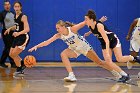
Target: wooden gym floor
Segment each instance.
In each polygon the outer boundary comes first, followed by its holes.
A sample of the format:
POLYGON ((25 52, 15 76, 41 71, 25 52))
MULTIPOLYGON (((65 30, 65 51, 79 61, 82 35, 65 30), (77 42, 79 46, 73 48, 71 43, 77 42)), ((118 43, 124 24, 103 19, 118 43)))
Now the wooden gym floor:
POLYGON ((16 69, 6 68, 8 69, 0 68, 0 93, 140 93, 140 79, 138 78, 137 77, 138 72, 140 72, 140 65, 138 64, 134 64, 136 65, 132 68, 134 69, 128 70, 125 66, 127 65, 125 64, 119 64, 117 65, 121 65, 123 70, 130 74, 132 80, 127 83, 117 83, 109 72, 99 67, 96 67, 96 65, 91 63, 72 63, 73 67, 73 69, 78 80, 77 82, 65 82, 64 83, 63 78, 67 76, 67 74, 66 70, 62 64, 63 63, 39 63, 38 65, 32 68, 27 68, 25 71, 25 76, 23 77, 18 77, 14 78, 12 75, 12 74, 15 70, 16 69))

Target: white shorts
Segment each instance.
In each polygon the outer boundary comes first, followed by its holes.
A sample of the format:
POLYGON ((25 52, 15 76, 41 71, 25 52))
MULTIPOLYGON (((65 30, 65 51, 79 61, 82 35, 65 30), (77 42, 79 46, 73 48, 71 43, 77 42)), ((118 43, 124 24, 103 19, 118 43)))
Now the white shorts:
POLYGON ((75 47, 71 47, 69 46, 68 48, 75 52, 77 55, 77 57, 82 54, 85 56, 87 55, 88 51, 93 49, 90 44, 84 43, 80 44, 80 45, 75 47))
POLYGON ((132 38, 130 41, 130 49, 128 50, 132 51, 139 52, 140 48, 140 40, 132 38))

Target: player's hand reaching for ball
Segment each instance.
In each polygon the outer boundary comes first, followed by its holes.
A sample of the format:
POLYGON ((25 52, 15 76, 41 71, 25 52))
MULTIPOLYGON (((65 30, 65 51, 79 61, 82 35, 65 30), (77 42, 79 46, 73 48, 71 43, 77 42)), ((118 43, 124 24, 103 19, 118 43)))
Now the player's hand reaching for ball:
POLYGON ((29 52, 36 51, 37 50, 37 46, 35 46, 31 48, 27 51, 29 52))

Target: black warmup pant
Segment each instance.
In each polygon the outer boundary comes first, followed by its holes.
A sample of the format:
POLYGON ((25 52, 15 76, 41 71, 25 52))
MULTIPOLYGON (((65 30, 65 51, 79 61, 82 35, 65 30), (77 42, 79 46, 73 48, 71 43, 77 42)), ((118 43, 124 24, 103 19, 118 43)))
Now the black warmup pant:
POLYGON ((10 64, 13 65, 15 64, 13 59, 9 56, 10 49, 12 45, 14 37, 12 36, 13 32, 8 33, 10 34, 4 35, 4 32, 7 30, 2 30, 2 37, 4 44, 4 48, 1 56, 0 63, 0 64, 4 64, 5 63, 7 58, 9 58, 10 64))

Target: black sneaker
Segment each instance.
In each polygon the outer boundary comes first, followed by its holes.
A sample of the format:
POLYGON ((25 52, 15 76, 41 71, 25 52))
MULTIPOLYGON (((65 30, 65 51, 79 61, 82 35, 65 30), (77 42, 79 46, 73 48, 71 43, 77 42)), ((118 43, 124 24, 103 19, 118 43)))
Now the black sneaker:
POLYGON ((17 67, 17 69, 15 73, 12 74, 15 76, 24 76, 24 71, 22 71, 26 68, 21 67, 17 67))
POLYGON ((22 66, 21 67, 22 71, 26 69, 26 66, 24 65, 22 66))
POLYGON ((4 64, 0 64, 0 67, 4 68, 8 68, 8 66, 4 64))
POLYGON ((130 76, 128 74, 127 76, 123 76, 120 78, 119 78, 118 82, 126 83, 126 82, 130 80, 130 76))
POLYGON ((140 64, 140 57, 139 56, 135 56, 137 57, 134 57, 134 61, 140 64))

